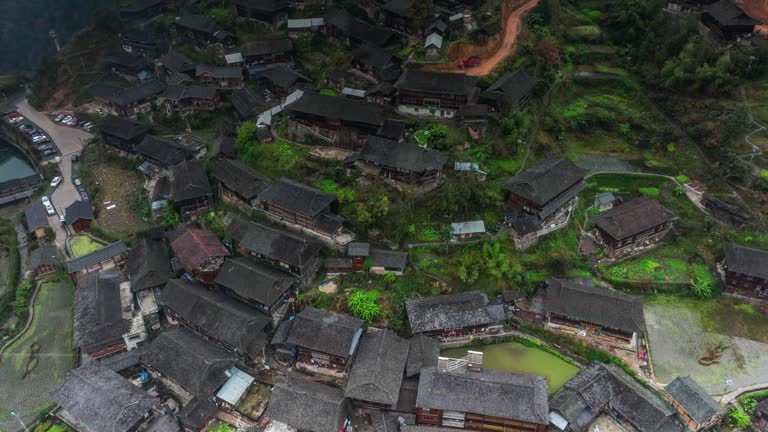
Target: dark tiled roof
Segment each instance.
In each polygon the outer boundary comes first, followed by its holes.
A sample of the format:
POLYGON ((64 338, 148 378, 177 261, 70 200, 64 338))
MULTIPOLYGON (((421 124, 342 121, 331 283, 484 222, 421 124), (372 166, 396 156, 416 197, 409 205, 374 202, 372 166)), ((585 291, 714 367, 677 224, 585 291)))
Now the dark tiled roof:
POLYGON ((230 289, 243 298, 254 300, 264 305, 270 306, 294 285, 296 279, 290 275, 274 269, 248 258, 241 257, 227 259, 217 275, 215 282, 224 287, 230 289))
POLYGON ((552 278, 547 281, 548 285, 545 298, 545 312, 549 314, 555 314, 581 321, 586 321, 615 329, 631 332, 644 333, 644 319, 642 298, 637 297, 604 288, 598 288, 570 280, 552 278))
POLYGON ((156 42, 156 36, 155 32, 150 29, 142 29, 134 28, 128 30, 121 35, 121 39, 126 42, 143 44, 144 45, 154 45, 156 42))
POLYGON ((43 245, 38 248, 31 251, 30 256, 30 269, 33 271, 42 266, 55 266, 57 263, 57 249, 55 245, 43 245))
POLYGON ((409 341, 401 338, 387 330, 371 331, 364 335, 360 343, 359 353, 351 370, 344 395, 352 399, 395 406, 397 403, 406 363, 408 357, 409 341))
POLYGON ((383 267, 389 269, 394 269, 397 271, 404 271, 407 263, 408 252, 395 251, 379 249, 370 249, 371 265, 377 267, 383 267))
POLYGON ((196 66, 192 60, 172 49, 171 49, 158 59, 158 63, 162 65, 169 70, 176 73, 190 73, 194 71, 196 66))
POLYGON ((149 67, 145 58, 136 54, 132 54, 121 50, 120 51, 116 51, 108 55, 104 60, 107 65, 121 67, 136 72, 149 67))
POLYGON ((412 332, 417 333, 447 329, 452 329, 491 324, 494 320, 487 311, 488 299, 485 293, 478 290, 456 294, 427 297, 406 300, 406 308, 412 332))
POLYGON ((222 349, 188 330, 183 328, 176 328, 163 332, 151 342, 141 348, 140 362, 159 372, 171 381, 180 386, 195 396, 206 399, 221 387, 227 379, 225 372, 234 365, 236 358, 222 349))
POLYGON ((100 351, 108 347, 122 342, 122 335, 127 333, 130 328, 130 320, 123 318, 122 312, 123 306, 121 301, 120 284, 125 280, 122 273, 114 271, 90 273, 79 278, 75 292, 75 298, 73 340, 74 346, 87 353, 100 351))
POLYGON ((242 67, 237 66, 229 67, 221 67, 217 66, 197 64, 195 76, 198 77, 205 74, 209 74, 215 78, 224 79, 243 78, 243 71, 242 67))
POLYGON ((102 262, 106 261, 126 252, 127 248, 126 244, 121 240, 120 241, 107 245, 106 246, 88 254, 68 260, 66 263, 67 272, 74 273, 102 262))
POLYGON ((218 410, 218 407, 212 402, 207 399, 195 397, 191 400, 179 411, 177 415, 182 425, 197 430, 202 429, 206 424, 209 419, 213 417, 218 410))
POLYGON ((418 408, 465 412, 545 425, 549 423, 548 388, 545 377, 487 370, 463 373, 439 372, 435 366, 421 370, 417 402, 418 408))
POLYGON ((136 152, 150 159, 155 160, 166 165, 174 165, 192 157, 191 151, 171 141, 157 137, 153 135, 146 135, 140 144, 135 146, 136 152))
POLYGON ((726 26, 754 26, 760 24, 760 22, 753 19, 742 10, 739 6, 735 4, 733 0, 720 0, 705 7, 705 11, 711 16, 720 24, 726 26))
POLYGON ((383 10, 396 14, 403 17, 409 18, 413 15, 412 8, 413 0, 390 0, 382 6, 383 10))
POLYGON ((288 107, 288 111, 335 120, 358 123, 373 126, 378 128, 384 122, 383 109, 380 105, 341 97, 324 95, 317 93, 305 93, 302 97, 288 107))
POLYGON ((272 392, 265 416, 271 419, 288 425, 297 430, 312 432, 331 432, 341 430, 344 422, 352 417, 352 408, 341 390, 324 384, 300 381, 296 379, 288 379, 277 384, 273 387, 272 392))
POLYGON ((395 33, 390 30, 372 25, 354 17, 345 10, 338 7, 332 7, 327 11, 325 18, 326 23, 338 29, 352 39, 372 44, 378 46, 386 46, 395 39, 395 33))
POLYGON ((482 96, 494 100, 517 104, 523 98, 532 92, 535 87, 537 82, 535 78, 531 77, 525 70, 519 70, 512 72, 508 72, 501 77, 484 92, 482 96))
POLYGON ((369 137, 367 144, 360 154, 360 159, 367 162, 417 173, 426 171, 439 170, 444 166, 448 159, 448 156, 440 152, 424 148, 414 144, 407 143, 403 143, 379 137, 369 137))
POLYGON ((152 397, 139 387, 133 385, 121 376, 95 361, 90 361, 69 373, 63 383, 49 392, 49 397, 66 411, 74 422, 77 430, 84 432, 127 432, 133 429, 151 410, 159 402, 159 398, 152 397))
POLYGON ((123 89, 112 95, 106 96, 106 99, 118 106, 126 106, 159 95, 165 90, 166 86, 165 82, 155 79, 144 81, 144 82, 136 86, 123 89))
POLYGON ((91 220, 95 219, 94 211, 90 202, 84 201, 76 200, 65 209, 65 221, 67 225, 71 225, 77 221, 81 219, 86 220, 91 220))
POLYGON ((224 159, 218 161, 214 170, 214 176, 227 188, 250 200, 254 198, 268 188, 271 182, 269 178, 261 174, 239 161, 235 160, 224 159))
POLYGON ((347 255, 355 257, 368 257, 370 250, 370 245, 367 243, 349 243, 347 247, 347 255))
POLYGON ((145 432, 180 432, 180 428, 178 423, 176 419, 170 415, 166 415, 156 416, 151 420, 145 432))
POLYGON ((366 65, 377 68, 382 68, 388 65, 392 62, 393 56, 392 52, 387 49, 365 43, 350 52, 350 54, 354 60, 366 65))
POLYGON ((539 205, 545 205, 575 184, 582 182, 588 171, 577 166, 565 158, 550 158, 528 169, 519 175, 510 179, 504 184, 504 188, 512 193, 530 200, 539 205))
POLYGON ((36 229, 49 227, 48 217, 45 206, 39 201, 35 201, 24 208, 27 227, 29 232, 35 231, 36 229))
POLYGON ((311 80, 307 77, 284 65, 279 65, 258 71, 251 74, 254 79, 263 79, 284 90, 288 90, 300 83, 309 83, 311 80))
POLYGON ((194 160, 189 161, 183 161, 171 167, 169 172, 171 197, 178 202, 190 199, 200 198, 211 194, 211 190, 206 171, 202 161, 194 160))
POLYGON ((159 5, 167 3, 167 0, 134 0, 129 3, 121 8, 121 12, 132 13, 140 13, 146 10, 159 5))
POLYGON ((655 199, 645 197, 635 199, 623 204, 614 207, 590 217, 594 224, 615 239, 619 240, 628 238, 644 232, 662 224, 673 221, 675 217, 674 213, 670 210, 664 207, 655 199))
POLYGON ((272 183, 264 192, 259 195, 259 200, 267 203, 272 206, 276 206, 308 217, 313 218, 318 214, 328 209, 336 199, 335 195, 294 181, 286 178, 282 178, 272 183))
POLYGON ((305 264, 319 255, 321 245, 315 240, 268 225, 243 220, 235 218, 227 229, 227 235, 246 249, 262 255, 303 269, 305 264))
POLYGON ((397 141, 403 136, 406 128, 406 126, 404 122, 397 120, 390 119, 386 119, 379 130, 378 129, 377 135, 384 138, 397 141))
POLYGON ((165 242, 162 229, 152 229, 150 230, 136 233, 136 238, 129 253, 127 266, 131 284, 131 290, 134 292, 161 286, 165 284, 172 275, 172 271, 169 251, 165 242))
POLYGON ((406 367, 406 376, 411 377, 418 375, 423 368, 437 366, 439 354, 440 354, 439 341, 435 338, 428 337, 422 334, 418 334, 410 338, 410 345, 406 367))
POLYGON ((213 35, 221 30, 219 26, 216 22, 204 15, 188 14, 175 19, 176 26, 192 30, 198 32, 213 35))
POLYGON ((297 315, 288 337, 287 343, 341 357, 348 358, 353 354, 360 337, 364 321, 350 316, 325 311, 308 307, 297 315))
POLYGON ((681 432, 686 429, 678 420, 674 410, 650 391, 641 385, 614 364, 592 363, 564 385, 551 400, 551 409, 561 414, 569 423, 569 427, 575 432, 584 432, 601 413, 613 411, 632 424, 640 432, 681 432))
POLYGON ((447 94, 470 96, 475 92, 478 78, 469 76, 464 74, 453 73, 430 72, 411 69, 406 69, 395 84, 396 89, 421 92, 447 94))
POLYGON ((246 118, 258 114, 258 110, 265 102, 264 100, 258 97, 248 88, 245 88, 234 91, 229 95, 228 100, 235 110, 242 118, 246 118))
POLYGON ((733 244, 728 244, 725 248, 725 260, 728 270, 730 271, 764 279, 768 279, 768 251, 760 250, 741 246, 733 244))
POLYGON ((204 229, 188 228, 177 238, 171 242, 171 247, 176 257, 183 266, 188 269, 194 269, 206 263, 210 258, 229 256, 231 254, 212 231, 204 229))
POLYGON ((199 85, 184 86, 178 85, 169 85, 164 93, 160 97, 163 99, 167 99, 177 101, 188 99, 198 99, 213 100, 216 96, 216 89, 217 88, 199 85))
POLYGON ((232 158, 236 157, 235 141, 233 137, 229 136, 221 136, 217 139, 218 143, 219 154, 226 157, 232 158))
POLYGON ((209 290, 200 284, 183 279, 171 279, 166 285, 160 295, 160 303, 164 306, 171 309, 203 333, 233 346, 238 350, 252 358, 256 357, 267 344, 267 336, 264 329, 269 325, 269 317, 223 295, 209 290))
POLYGON ((109 115, 102 119, 98 126, 102 134, 108 134, 126 140, 131 140, 140 137, 149 132, 151 128, 147 125, 138 122, 127 118, 109 115))
POLYGON ((287 8, 289 6, 288 1, 284 0, 234 0, 235 5, 240 5, 247 8, 259 11, 269 13, 277 12, 287 8))
POLYGON ((689 376, 684 377, 678 377, 665 387, 665 390, 697 423, 702 424, 709 421, 712 417, 726 413, 724 408, 697 383, 689 376))
POLYGON ((285 38, 279 38, 277 39, 265 39, 244 44, 241 48, 241 52, 244 57, 260 56, 270 54, 280 54, 293 51, 293 43, 291 39, 285 38))

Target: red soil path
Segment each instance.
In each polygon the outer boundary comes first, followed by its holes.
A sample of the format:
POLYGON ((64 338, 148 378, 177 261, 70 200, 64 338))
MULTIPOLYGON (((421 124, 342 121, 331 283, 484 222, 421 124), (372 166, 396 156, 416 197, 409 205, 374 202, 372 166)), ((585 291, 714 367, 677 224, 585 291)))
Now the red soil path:
POLYGON ((766 35, 768 34, 768 0, 737 0, 736 2, 748 15, 762 23, 762 25, 757 26, 756 31, 761 34, 766 35))
POLYGON ((502 33, 502 37, 485 45, 474 45, 463 42, 454 42, 449 47, 447 63, 435 65, 427 65, 422 69, 433 71, 461 73, 473 76, 484 76, 489 74, 510 55, 515 51, 517 38, 521 29, 524 16, 538 4, 538 0, 504 0, 502 4, 502 14, 505 18, 502 33), (460 60, 471 56, 480 56, 482 60, 480 66, 464 69, 459 68, 456 63, 460 60))

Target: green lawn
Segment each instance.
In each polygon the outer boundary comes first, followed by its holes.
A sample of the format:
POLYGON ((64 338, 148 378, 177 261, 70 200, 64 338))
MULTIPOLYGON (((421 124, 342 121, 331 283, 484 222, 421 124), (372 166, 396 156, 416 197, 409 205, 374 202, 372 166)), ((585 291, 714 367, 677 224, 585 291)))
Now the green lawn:
POLYGON ((15 409, 27 423, 49 405, 47 392, 62 382, 66 374, 74 365, 74 355, 72 345, 72 310, 74 297, 72 284, 67 276, 63 276, 57 281, 44 282, 39 289, 34 305, 34 317, 28 330, 0 356, 0 425, 0 429, 16 430, 18 423, 8 415, 8 409, 15 409))
POLYGON ((85 255, 95 251, 104 247, 105 245, 92 239, 88 236, 83 234, 72 237, 70 240, 70 245, 72 249, 73 254, 77 257, 85 255))

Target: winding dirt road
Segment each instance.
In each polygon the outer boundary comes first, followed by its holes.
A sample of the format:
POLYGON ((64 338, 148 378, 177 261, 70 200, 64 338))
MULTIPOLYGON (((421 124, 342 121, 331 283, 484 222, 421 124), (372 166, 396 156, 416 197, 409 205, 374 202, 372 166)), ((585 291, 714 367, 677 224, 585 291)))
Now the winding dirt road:
POLYGON ((522 22, 525 15, 537 6, 539 0, 505 0, 502 4, 502 15, 507 17, 504 23, 502 37, 485 45, 473 45, 462 42, 453 42, 449 48, 447 64, 429 65, 423 68, 425 70, 445 72, 462 73, 473 76, 484 76, 489 74, 509 56, 513 54, 516 48, 516 41, 522 27, 522 22), (455 65, 461 59, 476 55, 482 58, 481 65, 463 70, 455 65))

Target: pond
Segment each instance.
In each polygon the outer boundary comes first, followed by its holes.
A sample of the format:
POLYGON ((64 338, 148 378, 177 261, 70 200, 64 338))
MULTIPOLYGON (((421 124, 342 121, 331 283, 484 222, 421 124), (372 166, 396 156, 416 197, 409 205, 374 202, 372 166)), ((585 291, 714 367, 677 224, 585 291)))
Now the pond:
POLYGON ((70 245, 73 253, 75 257, 82 256, 88 254, 104 247, 105 245, 102 243, 94 240, 88 236, 83 234, 72 237, 70 240, 70 245))
POLYGON ((450 348, 441 350, 441 355, 452 358, 460 358, 466 356, 468 349, 484 352, 483 365, 487 369, 544 376, 548 380, 550 394, 554 393, 579 372, 579 368, 540 349, 525 346, 517 342, 508 342, 490 345, 481 345, 458 348, 450 348))
POLYGON ((30 176, 35 174, 35 171, 25 156, 15 147, 7 143, 0 139, 0 182, 2 182, 30 176))

